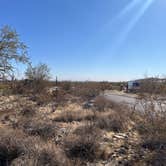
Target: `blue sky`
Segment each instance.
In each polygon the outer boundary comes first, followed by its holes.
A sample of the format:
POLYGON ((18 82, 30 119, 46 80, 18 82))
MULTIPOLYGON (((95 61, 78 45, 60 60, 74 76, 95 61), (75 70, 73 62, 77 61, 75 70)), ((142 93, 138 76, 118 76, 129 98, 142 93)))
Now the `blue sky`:
POLYGON ((134 79, 144 77, 145 74, 150 76, 163 75, 166 73, 166 69, 165 65, 166 59, 166 0, 0 0, 0 26, 9 25, 16 29, 22 39, 29 47, 29 55, 34 65, 40 62, 47 63, 51 69, 53 78, 57 75, 62 80, 107 80, 114 81, 134 79))

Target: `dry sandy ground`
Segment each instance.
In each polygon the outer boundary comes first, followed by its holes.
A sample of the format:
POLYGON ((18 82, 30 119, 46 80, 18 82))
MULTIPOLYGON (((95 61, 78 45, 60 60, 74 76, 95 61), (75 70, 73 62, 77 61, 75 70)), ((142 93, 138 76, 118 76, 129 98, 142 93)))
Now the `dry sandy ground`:
MULTIPOLYGON (((90 117, 94 115, 94 110, 90 109, 83 109, 82 106, 76 103, 68 103, 63 106, 59 106, 53 111, 53 103, 50 103, 43 106, 38 106, 35 101, 31 101, 28 97, 16 96, 0 96, 0 129, 1 133, 8 131, 16 132, 20 132, 24 135, 28 135, 28 138, 33 136, 28 134, 24 132, 24 128, 22 126, 26 125, 25 123, 31 123, 49 124, 55 127, 56 135, 45 141, 50 144, 55 145, 64 152, 63 145, 63 140, 68 138, 70 135, 74 135, 74 131, 82 126, 86 125, 91 121, 88 119, 86 119, 87 115, 90 117), (66 122, 59 120, 55 120, 64 115, 68 116, 71 112, 76 117, 80 118, 85 117, 85 120, 73 120, 70 122, 66 122), (35 110, 35 114, 30 115, 30 117, 21 113, 22 110, 27 108, 29 109, 33 108, 35 110)), ((87 161, 87 164, 97 166, 103 165, 110 166, 126 165, 138 159, 138 155, 135 150, 136 143, 139 143, 139 138, 137 133, 130 127, 124 132, 115 132, 111 131, 101 130, 101 137, 99 145, 99 153, 102 157, 96 160, 91 163, 87 161)), ((97 116, 105 116, 111 112, 111 108, 108 112, 99 112, 97 116)), ((42 142, 43 141, 41 137, 37 136, 38 140, 42 142)))

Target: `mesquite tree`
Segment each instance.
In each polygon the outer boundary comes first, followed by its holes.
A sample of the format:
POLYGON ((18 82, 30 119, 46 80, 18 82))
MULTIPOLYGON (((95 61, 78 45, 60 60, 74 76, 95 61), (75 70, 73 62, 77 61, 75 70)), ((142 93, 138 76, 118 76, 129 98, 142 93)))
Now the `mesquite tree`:
POLYGON ((46 81, 50 79, 50 70, 48 66, 46 65, 48 64, 40 63, 36 66, 32 67, 32 65, 29 65, 25 73, 26 78, 30 80, 37 80, 46 81))
POLYGON ((8 26, 5 26, 0 29, 0 80, 4 80, 8 78, 13 76, 15 67, 16 62, 27 63, 29 62, 29 60, 27 56, 27 47, 24 43, 20 41, 19 36, 15 30, 8 26))

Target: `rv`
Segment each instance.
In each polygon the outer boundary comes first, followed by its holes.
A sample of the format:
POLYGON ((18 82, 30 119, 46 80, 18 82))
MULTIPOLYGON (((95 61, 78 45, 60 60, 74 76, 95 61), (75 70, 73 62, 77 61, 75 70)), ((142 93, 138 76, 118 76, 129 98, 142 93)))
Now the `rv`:
POLYGON ((129 81, 127 84, 127 92, 137 92, 140 88, 140 82, 135 80, 136 81, 129 81))

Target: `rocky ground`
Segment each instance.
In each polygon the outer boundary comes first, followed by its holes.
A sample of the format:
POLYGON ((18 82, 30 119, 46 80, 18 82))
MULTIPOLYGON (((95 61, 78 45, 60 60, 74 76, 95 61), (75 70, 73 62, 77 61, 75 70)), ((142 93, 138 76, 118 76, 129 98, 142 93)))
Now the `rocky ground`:
MULTIPOLYGON (((108 107, 105 111, 95 111, 93 107, 86 109, 80 104, 69 101, 63 105, 56 106, 53 101, 49 103, 41 105, 38 104, 29 97, 14 95, 10 96, 0 96, 0 125, 1 139, 13 139, 17 142, 21 141, 21 142, 25 148, 25 154, 17 155, 10 160, 6 155, 6 160, 12 165, 34 165, 34 159, 36 164, 36 165, 70 165, 109 166, 142 165, 146 165, 143 161, 146 155, 150 153, 148 149, 138 148, 141 139, 138 133, 134 128, 134 123, 128 118, 129 114, 125 114, 119 117, 112 108, 108 107), (85 149, 85 144, 83 148, 78 146, 71 156, 71 150, 77 141, 79 145, 86 142, 88 139, 88 144, 97 143, 92 147, 96 147, 92 151, 88 151, 89 149, 85 149), (84 154, 92 155, 88 153, 93 153, 92 158, 84 157, 83 154, 84 154), (106 119, 109 117, 113 117, 118 118, 111 121, 106 119), (48 152, 40 159, 43 150, 48 152), (117 119, 121 117, 122 123, 120 123, 117 119), (56 159, 56 164, 53 159, 56 159), (124 125, 125 123, 125 127, 121 127, 124 125)), ((1 159, 2 161, 3 152, 0 144, 0 164, 3 165, 1 159)), ((123 114, 121 111, 117 114, 123 114)), ((8 155, 9 151, 6 152, 8 155)))

